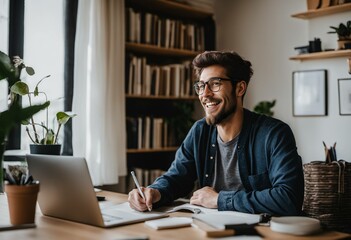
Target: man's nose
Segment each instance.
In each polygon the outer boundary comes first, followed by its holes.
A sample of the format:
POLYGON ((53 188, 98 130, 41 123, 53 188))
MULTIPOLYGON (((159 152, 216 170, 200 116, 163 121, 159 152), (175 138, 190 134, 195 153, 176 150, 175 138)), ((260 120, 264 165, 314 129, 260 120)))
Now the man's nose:
POLYGON ((208 84, 205 84, 203 92, 203 94, 201 95, 206 96, 207 96, 212 94, 212 91, 210 89, 208 84))

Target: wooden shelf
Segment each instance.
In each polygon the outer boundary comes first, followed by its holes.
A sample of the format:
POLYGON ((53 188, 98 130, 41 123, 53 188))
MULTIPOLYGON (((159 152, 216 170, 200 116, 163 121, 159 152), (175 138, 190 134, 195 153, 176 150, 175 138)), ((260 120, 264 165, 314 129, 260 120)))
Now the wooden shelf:
POLYGON ((133 99, 146 99, 163 100, 182 100, 180 101, 188 100, 192 101, 194 100, 198 100, 198 97, 196 96, 183 97, 167 96, 146 96, 126 94, 126 98, 133 99))
POLYGON ((310 10, 305 12, 298 13, 291 15, 293 17, 303 19, 309 19, 321 16, 329 15, 342 12, 351 11, 351 3, 346 3, 344 4, 322 8, 314 10, 310 10))
POLYGON ((306 60, 321 59, 330 58, 347 57, 351 57, 351 50, 338 50, 336 51, 327 51, 314 53, 304 54, 297 55, 289 58, 291 60, 302 60, 300 61, 306 60))
POLYGON ((173 57, 177 57, 192 58, 199 54, 199 52, 195 52, 193 51, 180 49, 170 48, 164 48, 152 45, 147 44, 135 43, 126 43, 125 46, 127 51, 129 51, 146 54, 155 55, 168 56, 173 57))
MULTIPOLYGON (((128 168, 157 169, 167 170, 174 159, 177 150, 180 146, 174 146, 180 144, 182 135, 187 134, 182 132, 184 130, 174 130, 173 124, 177 128, 181 123, 176 119, 183 114, 190 119, 193 112, 192 108, 198 100, 197 96, 178 97, 174 96, 173 89, 171 89, 172 96, 158 96, 129 94, 125 94, 126 115, 133 122, 136 118, 149 116, 154 118, 171 119, 175 119, 169 123, 169 133, 163 134, 162 139, 167 136, 167 144, 172 146, 168 147, 133 149, 127 149, 127 160, 128 168)), ((204 37, 201 47, 195 49, 215 49, 215 27, 213 13, 187 4, 180 3, 174 0, 125 0, 125 9, 132 8, 134 13, 148 13, 158 16, 159 19, 169 19, 196 26, 202 26, 204 37)), ((127 57, 126 61, 133 58, 142 59, 141 65, 146 64, 162 68, 164 66, 175 64, 183 65, 185 69, 184 74, 191 74, 190 62, 199 54, 204 50, 198 50, 196 51, 185 49, 160 47, 156 45, 146 44, 142 36, 139 42, 130 40, 125 42, 125 52, 127 57)), ((164 44, 162 39, 166 37, 166 32, 161 31, 160 36, 157 35, 157 41, 150 41, 160 43, 164 46, 170 46, 170 44, 164 44)), ((140 72, 134 73, 134 66, 132 66, 133 75, 131 77, 135 83, 136 75, 140 76, 140 72)), ((135 132, 129 131, 129 137, 135 137, 135 132)), ((155 79, 157 75, 152 71, 151 79, 155 79)), ((187 81, 185 82, 190 85, 184 89, 192 88, 192 84, 187 81)), ((165 94, 165 86, 162 86, 161 93, 165 94)), ((188 42, 184 41, 183 46, 188 46, 188 42)), ((128 93, 135 93, 140 91, 128 91, 128 93)), ((150 131, 150 138, 159 136, 153 136, 150 131)), ((135 141, 132 145, 127 145, 136 147, 135 141)), ((173 85, 173 79, 178 80, 172 76, 172 87, 173 85)), ((194 46, 201 46, 197 42, 194 46)), ((140 144, 143 146, 150 146, 147 144, 140 144)), ((126 22, 126 26, 128 31, 128 22, 126 22)), ((175 44, 174 46, 179 46, 182 44, 175 44)), ((125 80, 129 85, 129 79, 125 80)), ((139 68, 139 61, 136 66, 139 68)), ((125 67, 129 67, 128 62, 125 67)), ((143 79, 141 82, 143 88, 143 79)), ((161 145, 152 145, 155 146, 163 146, 161 145)), ((195 93, 191 91, 189 93, 195 93)))
POLYGON ((147 149, 127 149, 127 153, 149 153, 166 152, 174 152, 179 148, 177 147, 166 147, 164 148, 147 149))
POLYGON ((213 13, 198 9, 188 5, 167 0, 127 0, 126 3, 128 7, 140 8, 144 11, 152 12, 178 18, 196 19, 198 20, 205 19, 213 16, 213 13))

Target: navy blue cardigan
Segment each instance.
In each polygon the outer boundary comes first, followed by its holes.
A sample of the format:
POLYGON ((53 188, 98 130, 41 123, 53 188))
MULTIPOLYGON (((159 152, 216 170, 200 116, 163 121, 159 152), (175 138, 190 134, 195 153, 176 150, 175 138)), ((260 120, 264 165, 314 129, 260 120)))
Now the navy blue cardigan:
MULTIPOLYGON (((304 182, 301 157, 297 153, 296 143, 292 131, 288 125, 279 120, 252 112, 244 108, 244 115, 243 126, 239 136, 237 148, 239 170, 244 189, 220 191, 217 204, 220 211, 229 210, 251 213, 268 213, 274 215, 297 215, 301 214, 304 192, 304 182)), ((217 149, 217 127, 207 125, 205 119, 201 119, 194 124, 176 154, 175 159, 166 174, 157 179, 150 187, 160 190, 161 199, 154 207, 167 204, 180 197, 184 197, 192 191, 196 180, 200 187, 211 186, 214 174, 214 162, 217 149)))

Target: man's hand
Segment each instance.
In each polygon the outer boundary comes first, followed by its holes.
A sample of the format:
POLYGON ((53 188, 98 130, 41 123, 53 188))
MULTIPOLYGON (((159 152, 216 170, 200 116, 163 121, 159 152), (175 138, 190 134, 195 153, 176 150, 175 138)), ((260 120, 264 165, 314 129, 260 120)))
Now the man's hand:
POLYGON ((145 211, 149 209, 151 210, 152 208, 152 204, 159 201, 161 199, 161 195, 159 191, 155 189, 141 187, 141 189, 145 195, 146 201, 144 201, 144 200, 137 189, 134 189, 128 193, 128 200, 130 207, 136 210, 141 211, 145 211))
POLYGON ((203 188, 198 190, 193 193, 193 195, 190 200, 190 204, 193 204, 202 206, 208 208, 215 208, 219 207, 217 205, 218 194, 213 188, 209 187, 205 187, 203 188))

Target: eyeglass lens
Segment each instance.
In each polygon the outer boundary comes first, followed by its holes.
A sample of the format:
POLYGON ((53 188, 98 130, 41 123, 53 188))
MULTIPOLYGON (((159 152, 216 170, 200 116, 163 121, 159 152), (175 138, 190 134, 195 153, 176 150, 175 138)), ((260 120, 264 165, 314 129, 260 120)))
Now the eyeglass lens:
MULTIPOLYGON (((194 85, 195 90, 198 95, 199 95, 203 94, 205 87, 206 83, 210 91, 215 92, 219 91, 220 89, 221 83, 220 83, 222 79, 218 78, 213 78, 215 79, 211 79, 206 82, 200 81, 196 82, 194 85)), ((226 80, 228 79, 223 79, 226 80)))

